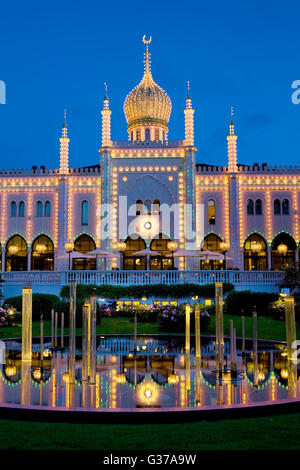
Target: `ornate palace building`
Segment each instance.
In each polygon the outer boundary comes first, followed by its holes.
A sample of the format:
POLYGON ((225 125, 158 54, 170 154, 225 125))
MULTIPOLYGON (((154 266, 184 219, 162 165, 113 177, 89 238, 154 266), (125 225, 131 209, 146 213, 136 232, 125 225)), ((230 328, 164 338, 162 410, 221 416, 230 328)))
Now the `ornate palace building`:
POLYGON ((194 143, 194 111, 189 90, 186 99, 184 140, 168 141, 168 126, 171 110, 171 101, 166 92, 154 82, 150 66, 149 42, 144 39, 146 49, 144 74, 141 81, 126 97, 124 107, 128 130, 128 142, 115 142, 111 140, 111 112, 106 89, 102 112, 102 144, 100 150, 100 162, 91 167, 73 168, 69 166, 69 140, 66 119, 62 128, 59 169, 38 168, 11 170, 3 170, 0 175, 1 197, 1 271, 36 271, 67 270, 71 259, 73 269, 88 270, 92 269, 167 270, 175 266, 178 270, 231 268, 242 270, 278 270, 298 259, 299 241, 300 167, 273 167, 263 164, 239 165, 237 158, 237 135, 231 118, 227 137, 228 151, 228 165, 224 167, 211 164, 196 164, 196 149, 194 143), (178 250, 189 249, 185 231, 184 211, 187 206, 191 208, 192 226, 196 233, 196 248, 226 254, 225 259, 213 259, 200 263, 199 258, 175 257, 173 266, 169 241, 176 241, 178 250), (179 208, 178 217, 171 219, 169 230, 161 230, 161 209, 163 205, 170 207, 176 204, 179 208), (84 255, 97 248, 112 253, 105 261, 84 255), (124 226, 122 210, 124 199, 128 207, 134 207, 134 213, 129 213, 124 226), (105 222, 103 207, 113 207, 109 223, 105 222), (147 248, 156 253, 149 257, 134 254, 147 248), (139 221, 135 229, 129 229, 137 216, 139 221), (201 219, 196 207, 205 207, 201 219), (123 251, 122 257, 113 254, 121 247, 123 251), (66 250, 74 250, 70 258, 66 250), (110 234, 105 239, 103 233, 110 234))

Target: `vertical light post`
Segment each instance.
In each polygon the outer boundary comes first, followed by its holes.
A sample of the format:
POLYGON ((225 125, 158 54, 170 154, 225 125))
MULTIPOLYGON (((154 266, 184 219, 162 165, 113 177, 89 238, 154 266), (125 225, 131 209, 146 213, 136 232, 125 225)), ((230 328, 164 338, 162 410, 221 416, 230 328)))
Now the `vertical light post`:
POLYGON ((82 320, 82 382, 88 382, 89 368, 90 346, 90 304, 88 299, 86 299, 84 304, 82 308, 83 319, 82 320))
POLYGON ((90 384, 95 386, 96 382, 96 329, 97 307, 97 303, 96 296, 91 296, 90 299, 90 384))
POLYGON ((68 268, 69 272, 71 269, 71 253, 74 249, 74 243, 70 240, 68 240, 65 244, 65 248, 69 256, 69 261, 68 268))
POLYGON ((277 248, 278 253, 281 255, 282 259, 281 267, 283 271, 285 267, 285 257, 288 249, 287 245, 286 245, 282 243, 277 248))
POLYGON ((195 308, 195 331, 196 353, 196 401, 199 405, 201 400, 200 391, 200 385, 201 376, 200 372, 201 364, 201 340, 200 319, 200 310, 199 308, 195 308))
POLYGON ((288 360, 292 360, 293 358, 293 353, 295 349, 296 334, 295 313, 295 302, 293 297, 286 297, 285 300, 285 312, 286 328, 287 348, 288 360))
POLYGON ((190 381, 190 317, 191 309, 190 305, 186 305, 186 328, 185 343, 186 363, 186 389, 188 392, 191 388, 190 381))
POLYGON ((297 359, 297 352, 296 335, 295 312, 295 302, 293 297, 285 297, 285 310, 286 328, 287 348, 288 370, 288 398, 296 398, 297 394, 297 359), (296 353, 296 357, 294 357, 294 353, 296 353))
POLYGON ((253 353, 254 373, 254 385, 258 387, 258 344, 257 325, 257 313, 254 309, 252 318, 253 330, 253 353))
POLYGON ((44 334, 43 329, 44 331, 43 324, 43 314, 41 314, 40 317, 40 357, 41 367, 43 363, 43 351, 44 347, 43 342, 44 338, 44 334))
POLYGON ((64 348, 64 312, 62 312, 61 315, 61 348, 64 348))
POLYGON ((172 256, 172 270, 174 270, 174 252, 177 250, 178 244, 176 241, 170 241, 167 243, 167 247, 170 252, 171 252, 172 256))
POLYGON ((22 361, 31 361, 32 355, 32 288, 24 288, 22 292, 22 361))
POLYGON ((54 309, 51 309, 51 346, 53 349, 54 345, 54 309))
POLYGON ((216 351, 218 366, 221 369, 223 365, 224 345, 224 336, 223 313, 223 283, 215 283, 215 295, 216 329, 216 351))
POLYGON ((224 270, 226 270, 226 254, 229 248, 229 246, 228 242, 224 241, 223 241, 221 242, 220 243, 220 248, 224 256, 224 270))
POLYGON ((126 242, 122 241, 119 241, 115 246, 116 250, 120 253, 121 259, 121 269, 124 270, 124 253, 126 250, 126 242))
POLYGON ((76 343, 76 281, 70 281, 69 305, 69 384, 75 384, 75 365, 76 343))

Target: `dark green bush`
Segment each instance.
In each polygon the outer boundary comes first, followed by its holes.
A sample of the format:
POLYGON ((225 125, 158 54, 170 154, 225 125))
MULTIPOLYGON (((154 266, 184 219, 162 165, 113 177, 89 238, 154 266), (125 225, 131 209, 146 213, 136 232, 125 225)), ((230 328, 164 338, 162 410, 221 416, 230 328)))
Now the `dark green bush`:
POLYGON ((227 314, 240 316, 243 315, 247 316, 251 316, 253 311, 256 310, 258 315, 263 316, 273 316, 270 307, 271 303, 277 301, 279 298, 279 294, 273 293, 266 293, 246 291, 242 291, 238 292, 230 292, 227 296, 225 300, 225 306, 224 310, 227 314))
MULTIPOLYGON (((47 294, 37 294, 32 295, 33 301, 33 312, 32 317, 34 321, 40 320, 40 315, 43 314, 44 320, 51 320, 51 310, 55 303, 59 302, 59 297, 55 295, 47 294)), ((15 297, 7 298, 4 303, 4 308, 14 307, 17 311, 21 313, 22 309, 22 296, 17 296, 15 297)))
MULTIPOLYGON (((215 294, 215 288, 214 284, 205 285, 187 284, 166 285, 164 284, 154 284, 152 285, 115 286, 107 285, 102 285, 98 286, 92 285, 77 285, 77 298, 83 298, 88 297, 93 294, 105 298, 115 299, 126 298, 133 298, 140 299, 143 297, 159 297, 163 298, 167 297, 174 298, 184 298, 193 296, 213 298, 215 294)), ((60 296, 66 299, 69 297, 69 286, 65 286, 61 289, 60 296)), ((223 290, 224 294, 233 290, 233 285, 228 283, 223 283, 223 290)))

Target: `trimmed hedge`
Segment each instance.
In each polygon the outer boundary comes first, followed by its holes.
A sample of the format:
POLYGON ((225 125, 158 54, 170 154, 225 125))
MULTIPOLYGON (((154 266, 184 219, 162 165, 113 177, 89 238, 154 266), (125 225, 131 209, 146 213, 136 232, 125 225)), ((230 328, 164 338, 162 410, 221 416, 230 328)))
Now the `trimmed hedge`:
MULTIPOLYGON (((33 321, 39 321, 42 312, 44 320, 51 320, 51 310, 54 304, 60 300, 58 296, 49 294, 39 294, 37 293, 32 295, 32 300, 33 304, 32 309, 32 317, 33 321)), ((15 297, 7 298, 4 303, 4 308, 8 308, 12 306, 19 312, 21 313, 22 309, 22 296, 17 296, 15 297)))
MULTIPOLYGON (((151 285, 116 286, 106 285, 102 285, 98 286, 94 285, 77 285, 77 298, 83 298, 88 297, 93 294, 105 298, 115 299, 126 298, 133 298, 140 299, 143 297, 169 297, 177 299, 180 298, 184 298, 193 296, 213 298, 215 294, 215 288, 214 284, 203 285, 189 284, 178 284, 174 285, 156 284, 151 285)), ((60 296, 65 299, 69 298, 69 286, 63 286, 60 293, 60 296)), ((227 283, 223 283, 223 290, 224 294, 234 290, 234 285, 227 283)))
POLYGON ((224 309, 227 314, 241 316, 251 316, 254 310, 256 310, 258 315, 263 316, 271 316, 272 314, 269 307, 271 303, 277 301, 279 298, 279 294, 273 293, 266 293, 246 291, 241 291, 239 292, 232 292, 228 294, 225 300, 225 309, 224 309))

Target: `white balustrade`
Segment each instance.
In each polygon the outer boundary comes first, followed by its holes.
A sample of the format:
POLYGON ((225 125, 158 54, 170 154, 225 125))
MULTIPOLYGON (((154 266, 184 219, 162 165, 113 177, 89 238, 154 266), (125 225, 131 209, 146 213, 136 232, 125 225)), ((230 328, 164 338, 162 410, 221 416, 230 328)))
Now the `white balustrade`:
POLYGON ((166 284, 168 285, 189 283, 202 285, 209 284, 214 284, 215 282, 230 283, 234 285, 278 285, 284 279, 284 272, 276 271, 237 271, 229 270, 179 271, 175 270, 165 271, 95 271, 91 270, 87 271, 56 271, 6 272, 0 273, 6 285, 20 285, 29 287, 33 285, 67 285, 72 279, 79 284, 84 284, 103 285, 101 284, 126 286, 135 285, 166 284))

